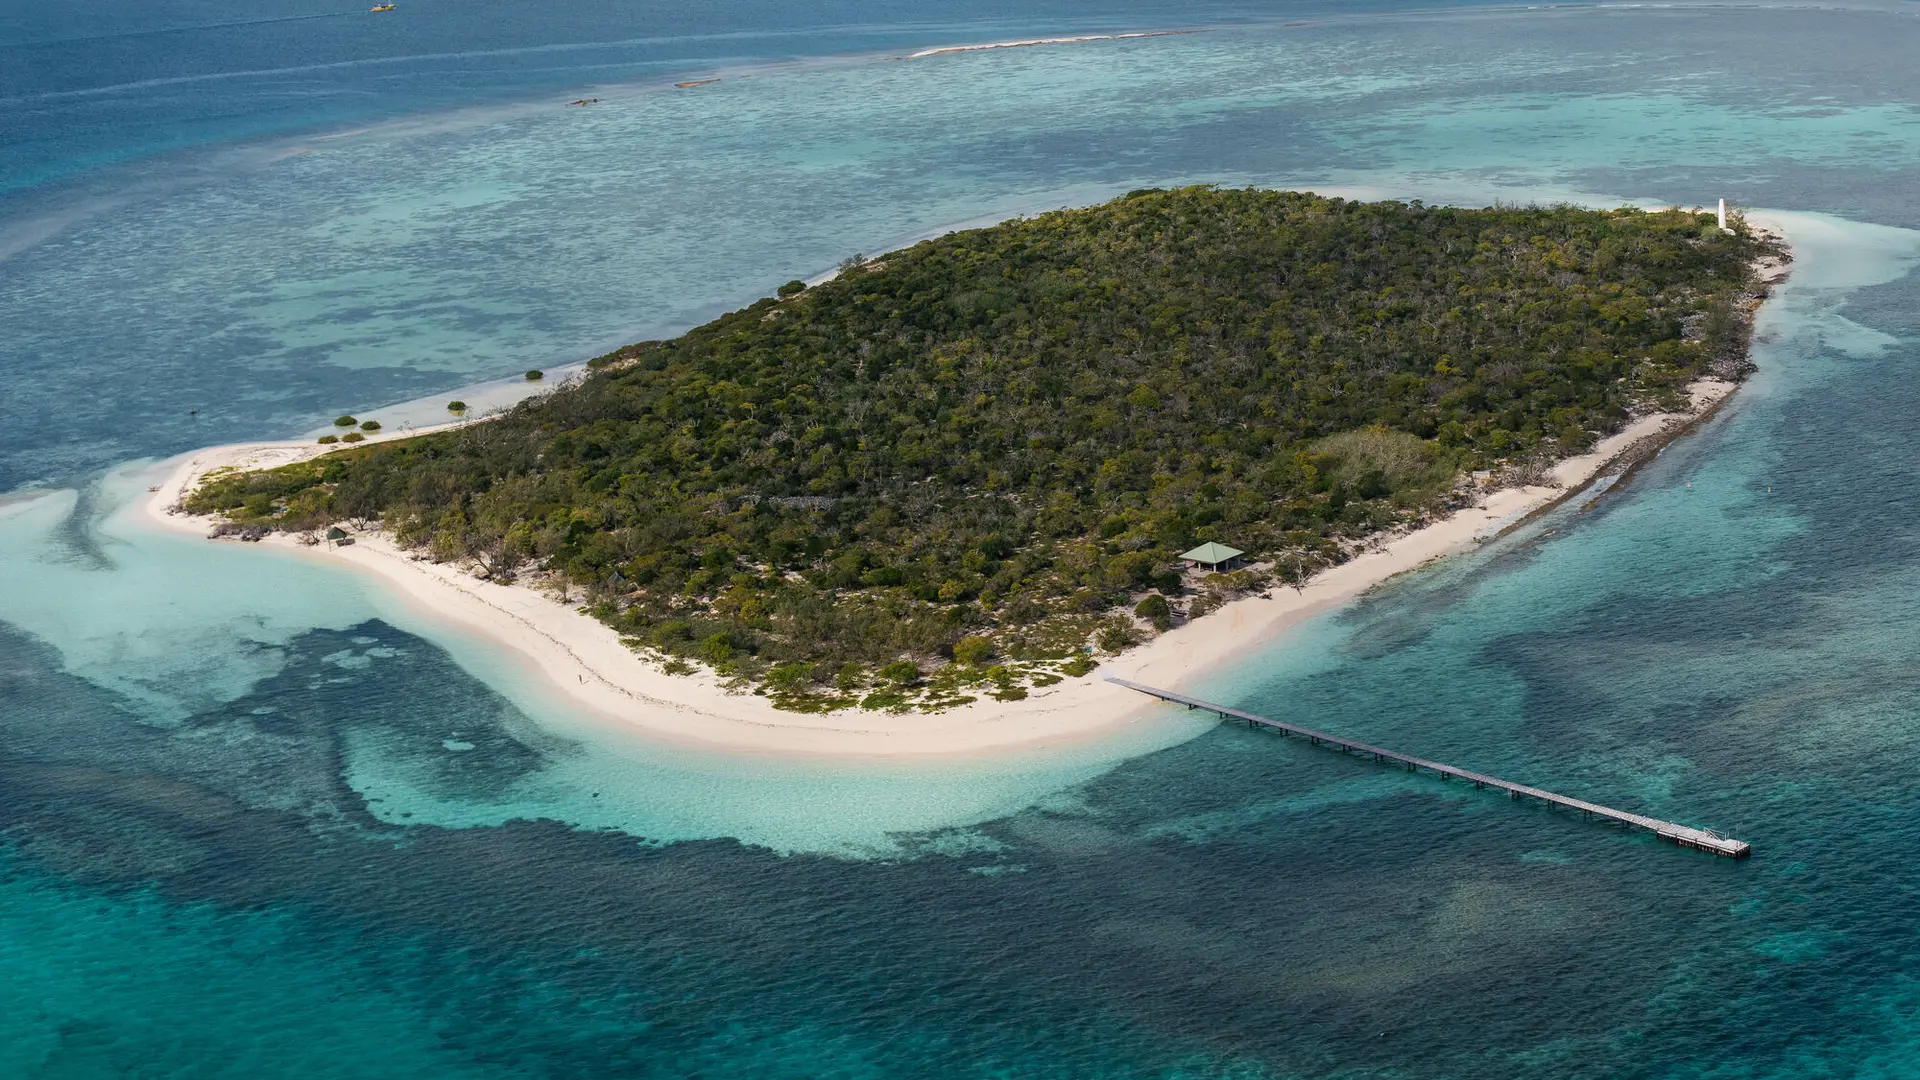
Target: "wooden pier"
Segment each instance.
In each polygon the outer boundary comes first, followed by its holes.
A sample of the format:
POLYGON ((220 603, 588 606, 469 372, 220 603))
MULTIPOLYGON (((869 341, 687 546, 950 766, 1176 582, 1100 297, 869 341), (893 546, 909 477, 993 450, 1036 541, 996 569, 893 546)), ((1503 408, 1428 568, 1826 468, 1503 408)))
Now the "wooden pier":
POLYGON ((1683 847, 1740 860, 1752 854, 1749 843, 1721 836, 1712 830, 1698 829, 1611 808, 1421 758, 1414 757, 1298 725, 1283 722, 1170 691, 1108 675, 1106 681, 1192 709, 1211 710, 1224 719, 1233 719, 1309 740, 1313 745, 1324 745, 1346 753, 1360 754, 1416 772, 1424 770, 1445 779, 1458 779, 1472 782, 1476 788, 1494 788, 1506 792, 1513 800, 1526 797, 1579 812, 1589 819, 1597 818, 1650 831, 1659 838, 1683 847))

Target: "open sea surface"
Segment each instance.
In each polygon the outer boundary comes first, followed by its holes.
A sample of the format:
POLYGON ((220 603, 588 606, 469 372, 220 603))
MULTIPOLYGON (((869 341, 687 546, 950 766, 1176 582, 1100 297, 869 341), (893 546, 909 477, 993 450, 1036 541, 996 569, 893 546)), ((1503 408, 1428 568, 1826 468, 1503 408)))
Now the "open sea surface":
POLYGON ((1021 1077, 1920 1077, 1920 575, 1920 7, 1601 5, 1428 9, 1376 4, 875 4, 401 2, 397 11, 173 0, 0 5, 0 1077, 1021 1077), (1310 188, 1481 205, 1493 199, 1745 205, 1787 211, 1801 258, 1759 322, 1756 376, 1721 414, 1621 484, 1305 626, 1195 692, 1395 748, 1742 838, 1756 855, 1738 864, 1169 709, 1105 743, 953 764, 785 762, 670 749, 586 723, 509 657, 420 616, 354 575, 280 554, 154 534, 128 520, 159 459, 211 443, 284 436, 504 377, 683 328, 843 260, 965 225, 1192 181, 1310 188), (931 47, 1159 29, 1205 31, 902 58, 931 47))

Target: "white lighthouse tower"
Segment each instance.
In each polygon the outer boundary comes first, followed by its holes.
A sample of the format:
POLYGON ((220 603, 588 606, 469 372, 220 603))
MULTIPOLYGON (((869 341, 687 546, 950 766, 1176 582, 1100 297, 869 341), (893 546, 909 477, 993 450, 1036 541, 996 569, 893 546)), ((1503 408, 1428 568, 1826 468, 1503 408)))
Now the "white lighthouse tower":
POLYGON ((1718 200, 1718 227, 1725 232, 1728 228, 1727 209, 1727 204, 1726 199, 1722 198, 1718 200))

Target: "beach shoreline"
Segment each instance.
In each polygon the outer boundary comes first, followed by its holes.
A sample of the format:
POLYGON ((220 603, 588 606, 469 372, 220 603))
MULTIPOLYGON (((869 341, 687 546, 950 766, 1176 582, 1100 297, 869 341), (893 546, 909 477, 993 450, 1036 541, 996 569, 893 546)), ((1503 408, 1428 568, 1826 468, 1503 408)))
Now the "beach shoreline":
MULTIPOLYGON (((709 750, 857 758, 1009 753, 1102 738, 1164 704, 1105 680, 1110 675, 1169 689, 1182 689, 1268 644, 1303 622, 1351 602, 1390 579, 1491 539, 1589 490, 1595 481, 1628 471, 1713 415, 1741 384, 1709 377, 1690 384, 1690 411, 1643 415, 1584 454, 1554 464, 1549 484, 1494 489, 1446 517, 1383 539, 1348 561, 1320 572, 1298 589, 1277 586, 1268 593, 1239 599, 1103 662, 1089 674, 1032 690, 1020 701, 981 700, 933 713, 846 709, 822 714, 779 711, 766 697, 727 690, 714 672, 670 675, 623 644, 617 631, 532 585, 491 583, 401 548, 379 530, 357 533, 350 544, 301 545, 293 534, 272 533, 259 542, 292 555, 333 563, 375 579, 412 612, 474 633, 522 659, 571 704, 619 727, 659 739, 709 750)), ((268 468, 308 459, 333 449, 308 440, 250 443, 208 448, 170 459, 167 475, 133 508, 144 526, 205 537, 219 519, 189 515, 178 509, 186 494, 214 470, 268 468)), ((1790 258, 1758 269, 1765 283, 1777 285, 1790 258)), ((1754 214, 1749 220, 1784 238, 1782 224, 1754 214)), ((385 437, 408 437, 434 429, 422 428, 385 437)))

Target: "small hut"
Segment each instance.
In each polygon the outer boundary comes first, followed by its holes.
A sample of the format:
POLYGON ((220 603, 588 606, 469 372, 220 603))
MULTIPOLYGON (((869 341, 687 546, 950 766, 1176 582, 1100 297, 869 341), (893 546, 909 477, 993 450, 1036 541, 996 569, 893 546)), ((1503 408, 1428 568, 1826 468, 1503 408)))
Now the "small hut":
POLYGON ((1183 554, 1180 558, 1196 569, 1202 569, 1212 572, 1221 572, 1233 569, 1245 553, 1238 549, 1215 542, 1207 542, 1183 554))

